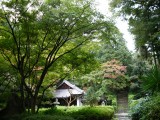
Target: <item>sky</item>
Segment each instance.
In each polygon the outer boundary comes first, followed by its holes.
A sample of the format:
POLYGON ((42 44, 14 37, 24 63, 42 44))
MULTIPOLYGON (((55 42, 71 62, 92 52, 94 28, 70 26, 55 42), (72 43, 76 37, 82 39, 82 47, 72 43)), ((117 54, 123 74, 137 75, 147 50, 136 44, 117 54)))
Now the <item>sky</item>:
MULTIPOLYGON (((131 51, 135 52, 135 47, 133 38, 133 34, 132 36, 131 33, 128 31, 129 27, 128 22, 123 20, 121 19, 123 18, 117 18, 115 19, 116 25, 120 31, 123 35, 123 38, 126 40, 128 49, 131 51)), ((96 4, 97 10, 106 16, 111 17, 112 15, 112 14, 109 10, 109 0, 95 0, 96 2, 96 4)))

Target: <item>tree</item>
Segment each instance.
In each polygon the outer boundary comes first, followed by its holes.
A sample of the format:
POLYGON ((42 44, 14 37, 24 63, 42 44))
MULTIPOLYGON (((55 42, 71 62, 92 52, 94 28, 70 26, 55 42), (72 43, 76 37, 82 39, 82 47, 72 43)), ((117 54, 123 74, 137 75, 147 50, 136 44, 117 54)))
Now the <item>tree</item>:
MULTIPOLYGON (((62 60, 73 54, 82 62, 81 60, 87 58, 80 57, 79 54, 74 54, 74 51, 79 48, 79 52, 83 51, 81 46, 87 44, 90 42, 94 42, 94 39, 98 39, 107 29, 109 23, 103 20, 103 17, 93 9, 92 3, 89 0, 85 1, 74 1, 70 0, 66 1, 58 1, 60 0, 52 1, 27 1, 23 0, 19 1, 15 0, 9 1, 3 1, 2 6, 0 10, 1 15, 0 18, 0 34, 1 32, 0 41, 0 51, 4 58, 14 69, 18 74, 18 79, 21 97, 22 105, 20 105, 25 109, 24 99, 26 94, 31 103, 31 112, 34 113, 39 91, 46 89, 56 81, 47 81, 45 77, 46 77, 49 71, 53 71, 57 68, 59 64, 62 66, 66 64, 62 60), (44 88, 43 83, 49 83, 44 88)), ((71 63, 71 65, 75 70, 74 64, 75 63, 71 63)))
POLYGON ((11 93, 11 92, 15 91, 15 87, 16 89, 18 84, 15 79, 17 78, 16 73, 11 67, 10 69, 10 65, 6 63, 2 56, 0 54, 0 67, 1 65, 0 70, 0 99, 1 97, 0 102, 0 108, 3 109, 5 107, 6 103, 7 100, 11 93))
POLYGON ((96 91, 97 87, 96 88, 94 83, 93 85, 87 88, 86 95, 84 97, 84 102, 92 107, 95 105, 97 105, 98 101, 98 97, 99 97, 97 93, 96 94, 97 90, 96 91), (94 94, 93 95, 93 93, 94 93, 94 94))
POLYGON ((118 60, 113 59, 113 60, 107 62, 102 64, 101 68, 91 72, 88 74, 81 77, 81 81, 83 85, 82 86, 87 88, 86 93, 85 99, 87 103, 91 105, 92 106, 97 103, 99 97, 103 96, 104 98, 107 94, 108 97, 110 93, 115 93, 119 90, 123 90, 130 87, 130 81, 127 75, 126 74, 126 66, 122 65, 118 60))
POLYGON ((103 64, 104 73, 104 77, 106 80, 107 87, 113 92, 116 92, 117 90, 121 90, 125 89, 130 86, 130 84, 129 80, 125 74, 126 72, 126 67, 128 66, 124 66, 117 60, 113 59, 113 60, 107 62, 103 64))
MULTIPOLYGON (((109 36, 108 40, 109 39, 113 40, 111 41, 103 41, 99 44, 99 48, 98 48, 96 53, 95 54, 96 58, 99 63, 99 67, 98 65, 97 68, 92 70, 89 74, 83 75, 78 82, 83 87, 85 86, 87 89, 86 100, 90 101, 91 103, 92 104, 96 102, 97 102, 97 98, 102 96, 107 95, 107 98, 111 93, 111 89, 106 89, 109 88, 112 82, 112 80, 106 79, 104 77, 104 71, 102 66, 107 62, 109 62, 113 60, 114 59, 118 60, 121 64, 122 62, 122 66, 127 66, 127 73, 124 74, 130 75, 132 71, 131 69, 132 59, 132 55, 127 48, 124 40, 121 33, 119 31, 115 26, 111 26, 109 30, 113 32, 105 32, 104 36, 102 37, 109 36), (93 90, 95 94, 91 94, 93 93, 93 90)), ((116 83, 116 80, 115 81, 116 83)))
POLYGON ((113 0, 111 3, 111 5, 113 9, 117 14, 117 10, 120 14, 118 15, 123 15, 125 18, 129 20, 130 30, 135 36, 135 41, 137 49, 139 49, 140 52, 142 57, 145 58, 149 59, 150 57, 154 58, 152 60, 154 64, 159 64, 160 62, 160 51, 159 46, 160 48, 159 39, 159 31, 160 7, 160 1, 158 0, 153 0, 155 1, 149 0, 142 1, 128 0, 122 0, 116 1, 118 0, 113 0))
POLYGON ((122 35, 119 30, 115 27, 112 27, 112 29, 114 32, 115 33, 109 36, 113 36, 110 38, 114 41, 112 41, 108 44, 105 42, 104 41, 102 45, 101 43, 101 48, 99 48, 99 51, 97 53, 97 57, 98 61, 100 61, 102 63, 106 63, 104 62, 110 61, 114 59, 118 60, 125 66, 127 66, 127 74, 130 75, 131 73, 132 56, 133 55, 128 49, 126 45, 126 41, 124 40, 122 35))

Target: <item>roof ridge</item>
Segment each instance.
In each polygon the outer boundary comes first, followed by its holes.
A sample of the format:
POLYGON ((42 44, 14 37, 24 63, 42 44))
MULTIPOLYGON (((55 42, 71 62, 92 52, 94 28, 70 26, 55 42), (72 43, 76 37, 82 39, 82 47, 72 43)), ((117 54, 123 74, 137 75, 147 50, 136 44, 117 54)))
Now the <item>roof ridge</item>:
POLYGON ((65 83, 69 86, 73 88, 71 89, 75 89, 80 92, 83 92, 83 90, 79 88, 79 87, 74 84, 73 84, 70 82, 66 80, 61 81, 63 82, 56 88, 60 87, 63 83, 65 83))

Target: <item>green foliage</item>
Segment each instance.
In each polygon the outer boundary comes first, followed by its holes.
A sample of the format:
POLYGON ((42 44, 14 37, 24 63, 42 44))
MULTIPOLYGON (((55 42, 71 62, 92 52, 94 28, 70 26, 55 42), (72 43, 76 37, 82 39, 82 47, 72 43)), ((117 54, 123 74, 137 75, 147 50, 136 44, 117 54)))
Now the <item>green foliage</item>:
POLYGON ((134 100, 130 101, 130 112, 132 116, 132 119, 134 120, 138 120, 139 119, 141 115, 141 111, 143 108, 143 106, 142 106, 146 100, 147 99, 141 98, 137 100, 134 100))
POLYGON ((60 107, 51 109, 47 109, 39 110, 41 111, 37 114, 29 114, 27 113, 19 115, 7 116, 2 118, 0 117, 3 120, 38 120, 36 119, 41 120, 93 120, 91 119, 98 120, 110 120, 112 119, 114 115, 114 111, 113 107, 109 106, 101 107, 100 106, 94 107, 86 107, 82 106, 84 107, 71 107, 65 108, 67 107, 60 107))
POLYGON ((51 109, 43 112, 45 113, 43 114, 53 114, 62 115, 60 116, 65 115, 63 116, 67 115, 74 118, 76 120, 93 120, 91 119, 98 120, 102 120, 106 119, 107 120, 111 120, 114 114, 114 110, 113 107, 109 106, 103 107, 96 106, 98 107, 75 107, 63 108, 65 107, 58 109, 60 108, 55 109, 51 109))
POLYGON ((151 69, 151 65, 148 64, 148 62, 143 60, 137 56, 136 55, 133 59, 133 63, 130 67, 132 68, 130 76, 131 85, 130 87, 130 91, 133 93, 140 93, 138 94, 140 95, 136 94, 138 96, 136 97, 141 96, 143 95, 139 92, 142 91, 142 82, 143 76, 144 76, 149 73, 150 69, 151 69))
POLYGON ((145 74, 147 75, 143 77, 142 86, 144 91, 146 92, 147 91, 151 93, 152 94, 154 94, 154 92, 160 92, 160 68, 158 66, 154 66, 148 74, 145 74))
POLYGON ((86 102, 88 104, 92 106, 98 103, 96 102, 101 99, 100 98, 101 96, 108 97, 112 92, 112 94, 116 92, 118 90, 122 90, 128 88, 130 85, 130 81, 126 74, 126 66, 122 65, 118 60, 112 60, 107 62, 102 65, 101 69, 97 69, 96 71, 92 71, 91 73, 86 75, 82 77, 81 77, 83 84, 83 86, 87 87, 87 90, 86 95, 84 99, 86 102))
POLYGON ((160 1, 158 0, 153 0, 155 1, 149 0, 142 1, 132 0, 112 0, 111 5, 113 10, 117 13, 117 12, 121 14, 118 15, 123 15, 125 18, 129 20, 130 29, 131 33, 135 35, 135 43, 137 48, 138 48, 142 58, 150 59, 151 61, 154 60, 154 64, 160 63, 159 48, 160 48, 159 37, 159 23, 160 15, 159 17, 160 11, 160 6, 159 8, 160 1))
POLYGON ((135 57, 132 65, 132 69, 131 76, 137 76, 140 80, 142 77, 143 76, 149 72, 150 68, 150 66, 147 61, 145 61, 137 57, 135 57))
POLYGON ((160 98, 159 94, 155 96, 154 96, 148 101, 143 105, 142 116, 143 114, 142 119, 142 120, 153 119, 153 120, 159 118, 160 118, 160 98))
POLYGON ((108 89, 113 92, 117 91, 118 90, 122 90, 130 86, 130 81, 127 76, 126 73, 126 68, 127 66, 122 65, 120 62, 120 61, 114 59, 112 60, 107 62, 103 64, 104 74, 105 81, 108 89))
POLYGON ((33 116, 29 116, 22 119, 23 120, 76 120, 71 117, 67 116, 63 116, 55 115, 56 116, 50 115, 31 115, 33 116))
POLYGON ((108 120, 112 119, 114 113, 113 112, 113 108, 111 107, 106 108, 108 107, 89 107, 87 108, 83 108, 76 113, 77 115, 72 114, 74 115, 72 116, 76 116, 73 118, 79 118, 76 120, 93 120, 91 119, 98 120, 102 120, 106 119, 108 120))
POLYGON ((64 115, 65 117, 67 108, 58 106, 58 109, 57 107, 45 110, 41 111, 40 112, 40 113, 48 115, 54 115, 55 114, 60 115, 64 115))
POLYGON ((10 97, 10 93, 11 91, 15 91, 17 90, 17 86, 20 84, 16 81, 17 77, 17 72, 12 69, 12 67, 7 63, 6 62, 6 61, 2 56, 0 53, 0 99, 1 97, 0 102, 0 109, 4 108, 6 106, 6 102, 7 102, 9 95, 10 97))
POLYGON ((35 112, 35 107, 38 96, 39 95, 48 88, 54 84, 56 80, 63 79, 68 75, 70 79, 77 75, 82 71, 82 73, 87 73, 98 64, 94 56, 96 46, 97 42, 99 45, 101 41, 112 41, 111 37, 115 27, 113 23, 104 19, 103 16, 94 9, 93 0, 87 0, 84 1, 80 0, 72 0, 64 1, 66 0, 58 1, 60 0, 53 1, 49 0, 43 1, 20 0, 20 1, 13 0, 5 1, 5 0, 1 3, 3 7, 0 8, 1 19, 0 20, 0 51, 6 61, 5 62, 11 66, 17 73, 18 77, 16 80, 20 85, 16 87, 21 89, 20 90, 22 101, 28 95, 31 99, 30 103, 32 103, 32 112, 35 112), (69 74, 73 71, 76 71, 72 74, 69 74), (27 95, 25 94, 27 91, 27 95))
POLYGON ((158 118, 160 118, 160 97, 158 93, 157 95, 150 98, 142 98, 133 102, 131 105, 131 111, 133 120, 139 120, 137 119, 144 120, 151 120, 149 119, 156 120, 158 118))
POLYGON ((98 100, 98 96, 99 97, 96 93, 98 91, 95 90, 96 88, 92 86, 88 88, 85 96, 84 97, 85 102, 84 100, 85 104, 92 106, 96 105, 98 100), (93 95, 93 93, 94 93, 94 94, 93 95))
POLYGON ((125 40, 123 39, 121 34, 117 31, 117 34, 116 32, 115 37, 116 41, 109 44, 102 44, 101 48, 99 49, 98 58, 102 63, 108 61, 110 61, 114 59, 119 60, 123 65, 127 65, 127 66, 131 63, 132 59, 132 55, 129 51, 126 46, 125 40))
POLYGON ((84 88, 85 86, 86 90, 86 95, 85 93, 84 100, 85 104, 92 106, 97 104, 98 101, 100 96, 104 94, 106 90, 107 89, 101 86, 103 85, 102 82, 104 78, 103 77, 103 71, 100 69, 96 69, 98 70, 93 71, 88 74, 81 76, 80 81, 79 79, 79 83, 81 83, 84 88), (96 94, 93 94, 94 93, 96 94))
POLYGON ((64 116, 57 115, 59 114, 55 115, 49 115, 35 114, 25 114, 23 115, 18 115, 10 116, 2 118, 2 120, 75 120, 75 119, 71 117, 66 115, 67 116, 62 115, 64 116))

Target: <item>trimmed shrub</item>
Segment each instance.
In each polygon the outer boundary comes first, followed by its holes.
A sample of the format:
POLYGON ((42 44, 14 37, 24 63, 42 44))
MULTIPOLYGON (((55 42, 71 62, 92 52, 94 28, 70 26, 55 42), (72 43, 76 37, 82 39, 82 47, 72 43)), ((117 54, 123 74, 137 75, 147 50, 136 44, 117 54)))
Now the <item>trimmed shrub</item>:
POLYGON ((60 116, 56 115, 54 116, 52 115, 42 115, 36 114, 38 115, 34 115, 23 118, 22 120, 76 120, 71 117, 67 116, 63 116, 59 115, 60 116))
POLYGON ((11 116, 7 116, 2 120, 110 120, 112 119, 114 115, 114 111, 113 107, 109 106, 98 106, 96 107, 61 107, 50 109, 43 109, 37 114, 24 114, 11 116))
POLYGON ((85 107, 81 109, 79 109, 79 110, 75 112, 71 112, 70 115, 77 120, 111 120, 114 114, 114 110, 113 107, 85 107))
POLYGON ((114 111, 113 107, 109 106, 103 106, 105 107, 99 106, 95 107, 71 107, 67 108, 63 107, 59 107, 56 109, 49 109, 43 112, 43 114, 51 115, 52 113, 52 115, 67 116, 65 115, 72 117, 76 120, 111 120, 111 117, 112 119, 114 115, 114 111))
POLYGON ((58 108, 58 110, 55 106, 55 108, 48 109, 40 113, 47 115, 66 115, 66 109, 65 108, 61 109, 58 108))
POLYGON ((9 116, 1 118, 1 120, 75 120, 75 119, 69 116, 57 115, 48 115, 34 114, 26 114, 24 115, 19 115, 9 116))

